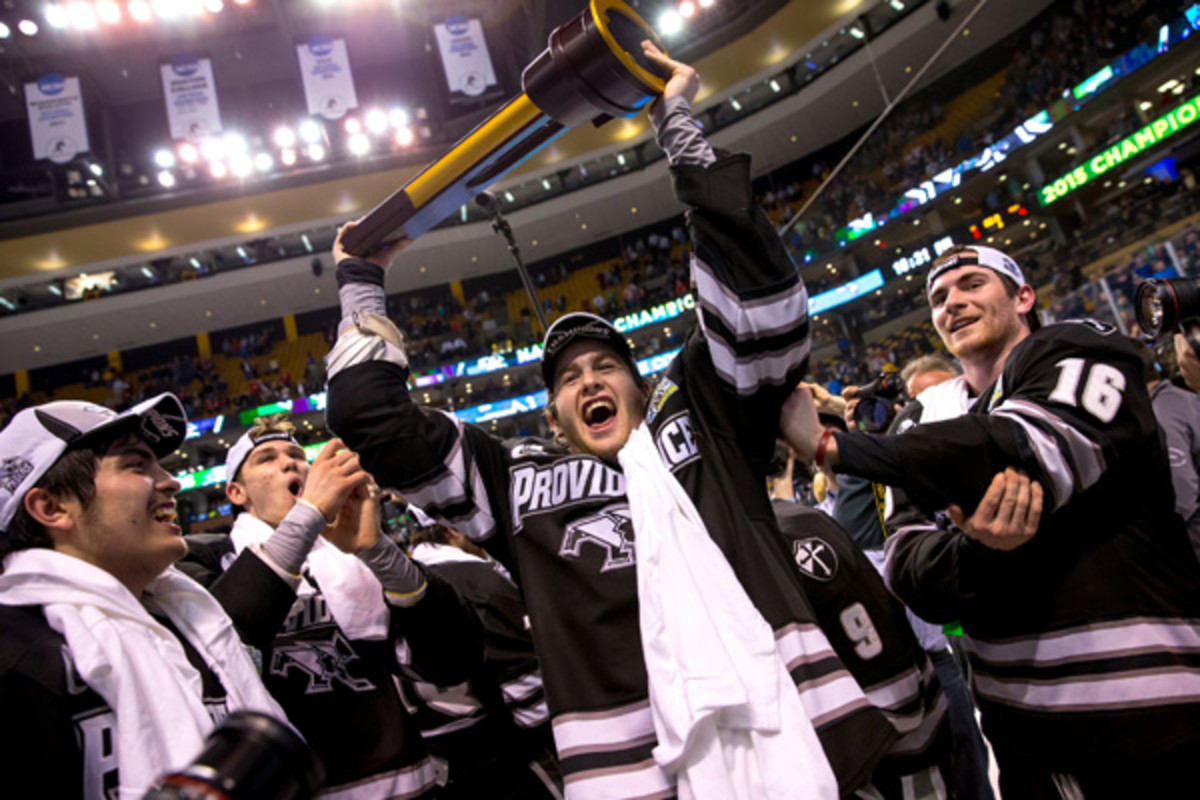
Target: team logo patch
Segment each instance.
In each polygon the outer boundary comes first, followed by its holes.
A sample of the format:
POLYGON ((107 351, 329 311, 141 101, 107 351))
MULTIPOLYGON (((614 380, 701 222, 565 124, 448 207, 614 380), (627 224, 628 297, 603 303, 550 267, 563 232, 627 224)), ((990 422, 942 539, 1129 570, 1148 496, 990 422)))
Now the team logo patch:
POLYGON ((19 486, 33 472, 33 463, 28 459, 21 456, 16 456, 0 460, 0 489, 10 494, 15 494, 19 486))
POLYGON ((333 691, 335 682, 340 682, 353 691, 358 692, 370 691, 376 688, 370 680, 353 677, 346 666, 360 658, 341 631, 335 631, 329 640, 306 641, 274 648, 270 672, 274 675, 284 676, 297 671, 309 678, 305 694, 317 694, 333 691))
POLYGON ((650 399, 646 415, 646 420, 648 424, 653 422, 657 416, 662 410, 669 398, 678 390, 678 386, 669 379, 664 377, 658 383, 650 399))
POLYGON ((835 551, 824 541, 815 537, 811 537, 794 542, 793 548, 794 556, 797 566, 804 575, 822 582, 829 582, 835 577, 838 571, 838 561, 835 551))
POLYGON ((604 550, 605 559, 599 570, 605 572, 635 565, 634 529, 627 505, 607 506, 599 513, 576 521, 567 526, 559 552, 560 556, 577 558, 581 556, 585 543, 604 550))

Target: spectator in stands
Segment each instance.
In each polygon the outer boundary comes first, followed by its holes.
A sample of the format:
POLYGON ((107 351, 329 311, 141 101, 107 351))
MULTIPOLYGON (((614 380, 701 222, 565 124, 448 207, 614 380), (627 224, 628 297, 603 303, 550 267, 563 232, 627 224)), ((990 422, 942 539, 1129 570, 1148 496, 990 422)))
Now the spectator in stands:
POLYGON ((933 262, 926 281, 935 325, 947 347, 963 363, 964 379, 940 384, 922 397, 948 386, 942 407, 921 400, 926 411, 946 421, 922 423, 900 436, 824 435, 808 392, 796 392, 781 422, 796 453, 826 467, 902 487, 928 518, 949 507, 949 517, 901 528, 889 541, 887 577, 892 588, 922 617, 936 624, 961 620, 984 726, 999 763, 1002 794, 1022 798, 1060 797, 1065 791, 1092 797, 1166 795, 1191 782, 1200 748, 1200 706, 1189 684, 1199 667, 1200 570, 1182 521, 1173 510, 1169 465, 1145 387, 1140 354, 1110 326, 1090 320, 1040 329, 1032 313, 1035 294, 1012 259, 989 247, 952 248, 933 262), (1043 485, 1049 514, 1039 526, 1043 485), (1013 490, 1012 500, 997 498, 997 489, 1013 490), (1064 654, 1072 660, 1069 674, 1060 670, 1064 654), (1095 620, 1106 620, 1100 636, 1095 620))
POLYGON ((222 577, 213 592, 232 616, 247 643, 262 651, 264 682, 326 765, 328 792, 344 798, 427 797, 435 792, 435 772, 420 735, 393 685, 398 639, 405 637, 404 651, 425 659, 427 673, 440 684, 461 682, 478 658, 478 622, 437 578, 428 578, 381 532, 378 506, 368 490, 373 484, 356 457, 336 439, 326 444, 310 467, 289 423, 274 417, 260 420, 228 450, 226 495, 239 511, 230 534, 191 537, 195 547, 185 566, 204 583, 222 577))
POLYGON ((14 797, 141 797, 163 775, 192 763, 216 721, 238 708, 284 716, 264 688, 227 615, 209 593, 170 566, 187 551, 174 515, 179 484, 158 463, 184 440, 187 423, 177 399, 165 393, 120 414, 87 402, 59 401, 24 410, 0 434, 0 555, 4 555, 0 587, 0 754, 6 795, 14 797))

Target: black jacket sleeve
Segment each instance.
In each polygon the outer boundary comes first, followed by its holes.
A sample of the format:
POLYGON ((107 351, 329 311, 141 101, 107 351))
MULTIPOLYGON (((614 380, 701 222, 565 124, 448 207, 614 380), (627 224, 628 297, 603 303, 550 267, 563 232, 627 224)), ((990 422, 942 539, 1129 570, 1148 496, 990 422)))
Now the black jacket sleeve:
POLYGON ((406 666, 423 680, 443 686, 464 682, 483 662, 483 627, 475 613, 454 587, 430 570, 422 568, 427 580, 426 592, 419 602, 407 607, 390 606, 390 631, 393 638, 407 642, 409 657, 406 666))

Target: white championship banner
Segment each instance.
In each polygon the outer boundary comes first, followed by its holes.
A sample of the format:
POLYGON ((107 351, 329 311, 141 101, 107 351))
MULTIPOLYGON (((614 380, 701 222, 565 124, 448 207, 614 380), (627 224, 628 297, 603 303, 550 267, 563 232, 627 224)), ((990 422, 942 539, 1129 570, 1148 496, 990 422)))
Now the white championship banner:
POLYGON ((358 106, 352 72, 344 39, 318 35, 305 43, 297 45, 297 52, 309 114, 318 114, 328 119, 337 119, 358 106))
POLYGON ((181 56, 160 67, 171 138, 196 141, 221 132, 222 126, 210 59, 181 56))
POLYGON ((56 163, 70 162, 77 154, 90 150, 79 81, 75 76, 65 77, 56 73, 49 73, 42 76, 35 82, 25 84, 25 92, 34 159, 47 159, 56 163))
POLYGON ((449 90, 473 97, 481 95, 497 82, 480 21, 456 16, 448 18, 444 23, 433 26, 449 90))

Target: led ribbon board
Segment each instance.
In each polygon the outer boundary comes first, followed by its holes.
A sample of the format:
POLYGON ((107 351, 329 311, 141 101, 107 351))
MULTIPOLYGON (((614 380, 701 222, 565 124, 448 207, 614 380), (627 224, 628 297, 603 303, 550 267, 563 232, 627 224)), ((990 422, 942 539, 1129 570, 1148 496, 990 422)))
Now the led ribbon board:
POLYGON ((620 0, 590 0, 589 7, 550 34, 547 48, 522 73, 522 91, 408 183, 384 200, 342 238, 347 252, 361 256, 402 237, 416 239, 567 130, 590 121, 598 126, 615 117, 629 117, 665 89, 664 79, 642 52, 640 42, 648 39, 665 53, 665 47, 641 17, 620 0))
POLYGON ((1096 178, 1176 135, 1200 118, 1200 95, 1196 95, 1181 105, 1150 123, 1140 130, 1098 153, 1071 171, 1039 189, 1039 202, 1044 207, 1058 200, 1096 178))

